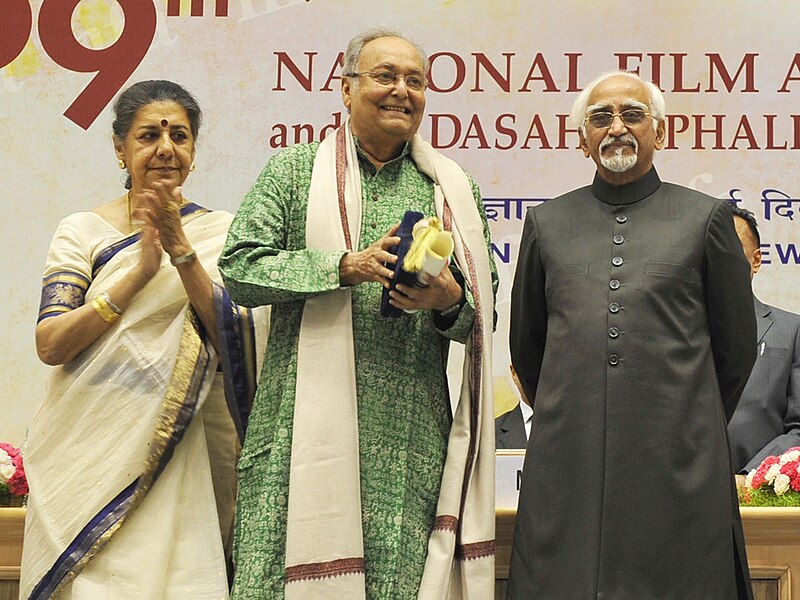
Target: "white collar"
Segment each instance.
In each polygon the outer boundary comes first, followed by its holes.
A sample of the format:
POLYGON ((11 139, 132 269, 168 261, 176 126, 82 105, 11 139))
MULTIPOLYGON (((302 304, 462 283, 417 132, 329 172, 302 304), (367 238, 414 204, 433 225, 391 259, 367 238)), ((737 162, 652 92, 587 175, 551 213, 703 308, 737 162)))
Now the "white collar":
POLYGON ((533 409, 526 403, 520 399, 520 408, 522 413, 523 421, 525 424, 530 420, 533 414, 533 409))

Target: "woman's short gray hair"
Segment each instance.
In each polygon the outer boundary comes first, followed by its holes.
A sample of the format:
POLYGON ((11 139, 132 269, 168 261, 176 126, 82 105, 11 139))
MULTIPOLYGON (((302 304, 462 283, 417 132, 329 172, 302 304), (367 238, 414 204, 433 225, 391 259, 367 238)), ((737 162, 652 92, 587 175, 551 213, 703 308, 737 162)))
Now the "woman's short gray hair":
POLYGON ((585 121, 589 98, 595 87, 606 79, 616 76, 626 76, 641 82, 646 87, 650 100, 650 111, 653 117, 653 128, 657 128, 658 122, 664 120, 666 110, 664 97, 661 91, 654 83, 644 80, 634 73, 626 71, 612 71, 604 73, 591 82, 579 95, 574 102, 569 116, 568 123, 571 127, 579 128, 585 138, 585 121))
MULTIPOLYGON (((427 79, 428 65, 428 57, 424 50, 415 42, 396 30, 386 27, 376 27, 368 30, 352 38, 348 44, 344 57, 343 74, 345 76, 358 72, 358 61, 364 46, 368 43, 377 39, 387 37, 395 37, 404 40, 410 44, 415 48, 419 55, 423 65, 423 73, 427 79)), ((354 79, 352 85, 357 86, 357 79, 354 79)))

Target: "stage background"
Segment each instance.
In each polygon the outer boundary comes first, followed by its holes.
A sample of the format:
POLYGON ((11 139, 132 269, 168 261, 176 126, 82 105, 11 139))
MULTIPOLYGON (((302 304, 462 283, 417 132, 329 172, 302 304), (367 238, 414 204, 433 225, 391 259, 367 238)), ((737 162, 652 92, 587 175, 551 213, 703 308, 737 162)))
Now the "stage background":
POLYGON ((124 191, 111 142, 110 98, 127 83, 156 77, 181 82, 197 96, 206 116, 197 147, 197 169, 187 181, 185 196, 206 206, 234 211, 268 158, 284 145, 319 137, 326 126, 342 121, 338 56, 351 36, 374 25, 392 25, 418 41, 432 56, 431 81, 421 133, 476 177, 486 199, 501 280, 495 350, 497 407, 507 406, 512 396, 507 372, 508 300, 525 208, 591 181, 595 167, 577 148, 577 133, 566 130, 564 119, 578 90, 600 72, 620 68, 635 69, 664 88, 670 117, 667 148, 655 158, 662 179, 694 187, 719 198, 734 198, 757 214, 761 227, 765 264, 754 285, 761 300, 800 312, 800 245, 797 238, 800 183, 796 175, 800 145, 800 50, 796 43, 800 17, 795 1, 692 0, 652 3, 545 0, 489 2, 482 0, 409 0, 405 2, 310 0, 4 0, 0 25, 0 199, 3 212, 0 241, 7 292, 0 297, 5 351, 0 366, 0 440, 19 444, 42 397, 48 369, 37 360, 33 341, 43 264, 50 237, 62 217, 109 201, 124 191))

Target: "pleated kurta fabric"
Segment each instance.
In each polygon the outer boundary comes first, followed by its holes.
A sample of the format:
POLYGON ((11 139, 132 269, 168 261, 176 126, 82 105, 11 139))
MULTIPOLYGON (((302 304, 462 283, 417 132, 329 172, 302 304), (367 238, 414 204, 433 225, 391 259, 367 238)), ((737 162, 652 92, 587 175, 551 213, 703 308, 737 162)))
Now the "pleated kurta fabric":
POLYGON ((732 600, 751 596, 725 430, 746 381, 755 356, 755 328, 748 269, 727 204, 683 187, 661 182, 654 170, 629 186, 610 186, 597 176, 593 184, 531 209, 527 216, 512 297, 511 346, 513 365, 535 406, 514 536, 508 596, 510 600, 732 600))

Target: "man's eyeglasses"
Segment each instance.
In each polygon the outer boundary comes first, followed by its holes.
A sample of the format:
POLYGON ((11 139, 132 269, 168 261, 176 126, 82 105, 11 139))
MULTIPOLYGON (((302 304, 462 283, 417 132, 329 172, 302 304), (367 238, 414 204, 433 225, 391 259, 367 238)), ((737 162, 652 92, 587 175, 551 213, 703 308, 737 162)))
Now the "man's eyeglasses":
POLYGON ((614 118, 618 116, 626 126, 634 126, 640 124, 647 118, 652 116, 652 114, 641 109, 634 108, 624 110, 619 113, 604 111, 593 112, 585 118, 585 122, 589 122, 592 126, 599 129, 608 128, 612 125, 614 118))
POLYGON ((388 87, 396 84, 398 79, 402 79, 408 88, 415 91, 421 91, 425 89, 426 85, 424 77, 417 74, 403 75, 399 75, 387 70, 370 72, 357 72, 347 73, 344 75, 349 77, 362 76, 368 76, 380 85, 388 87))

